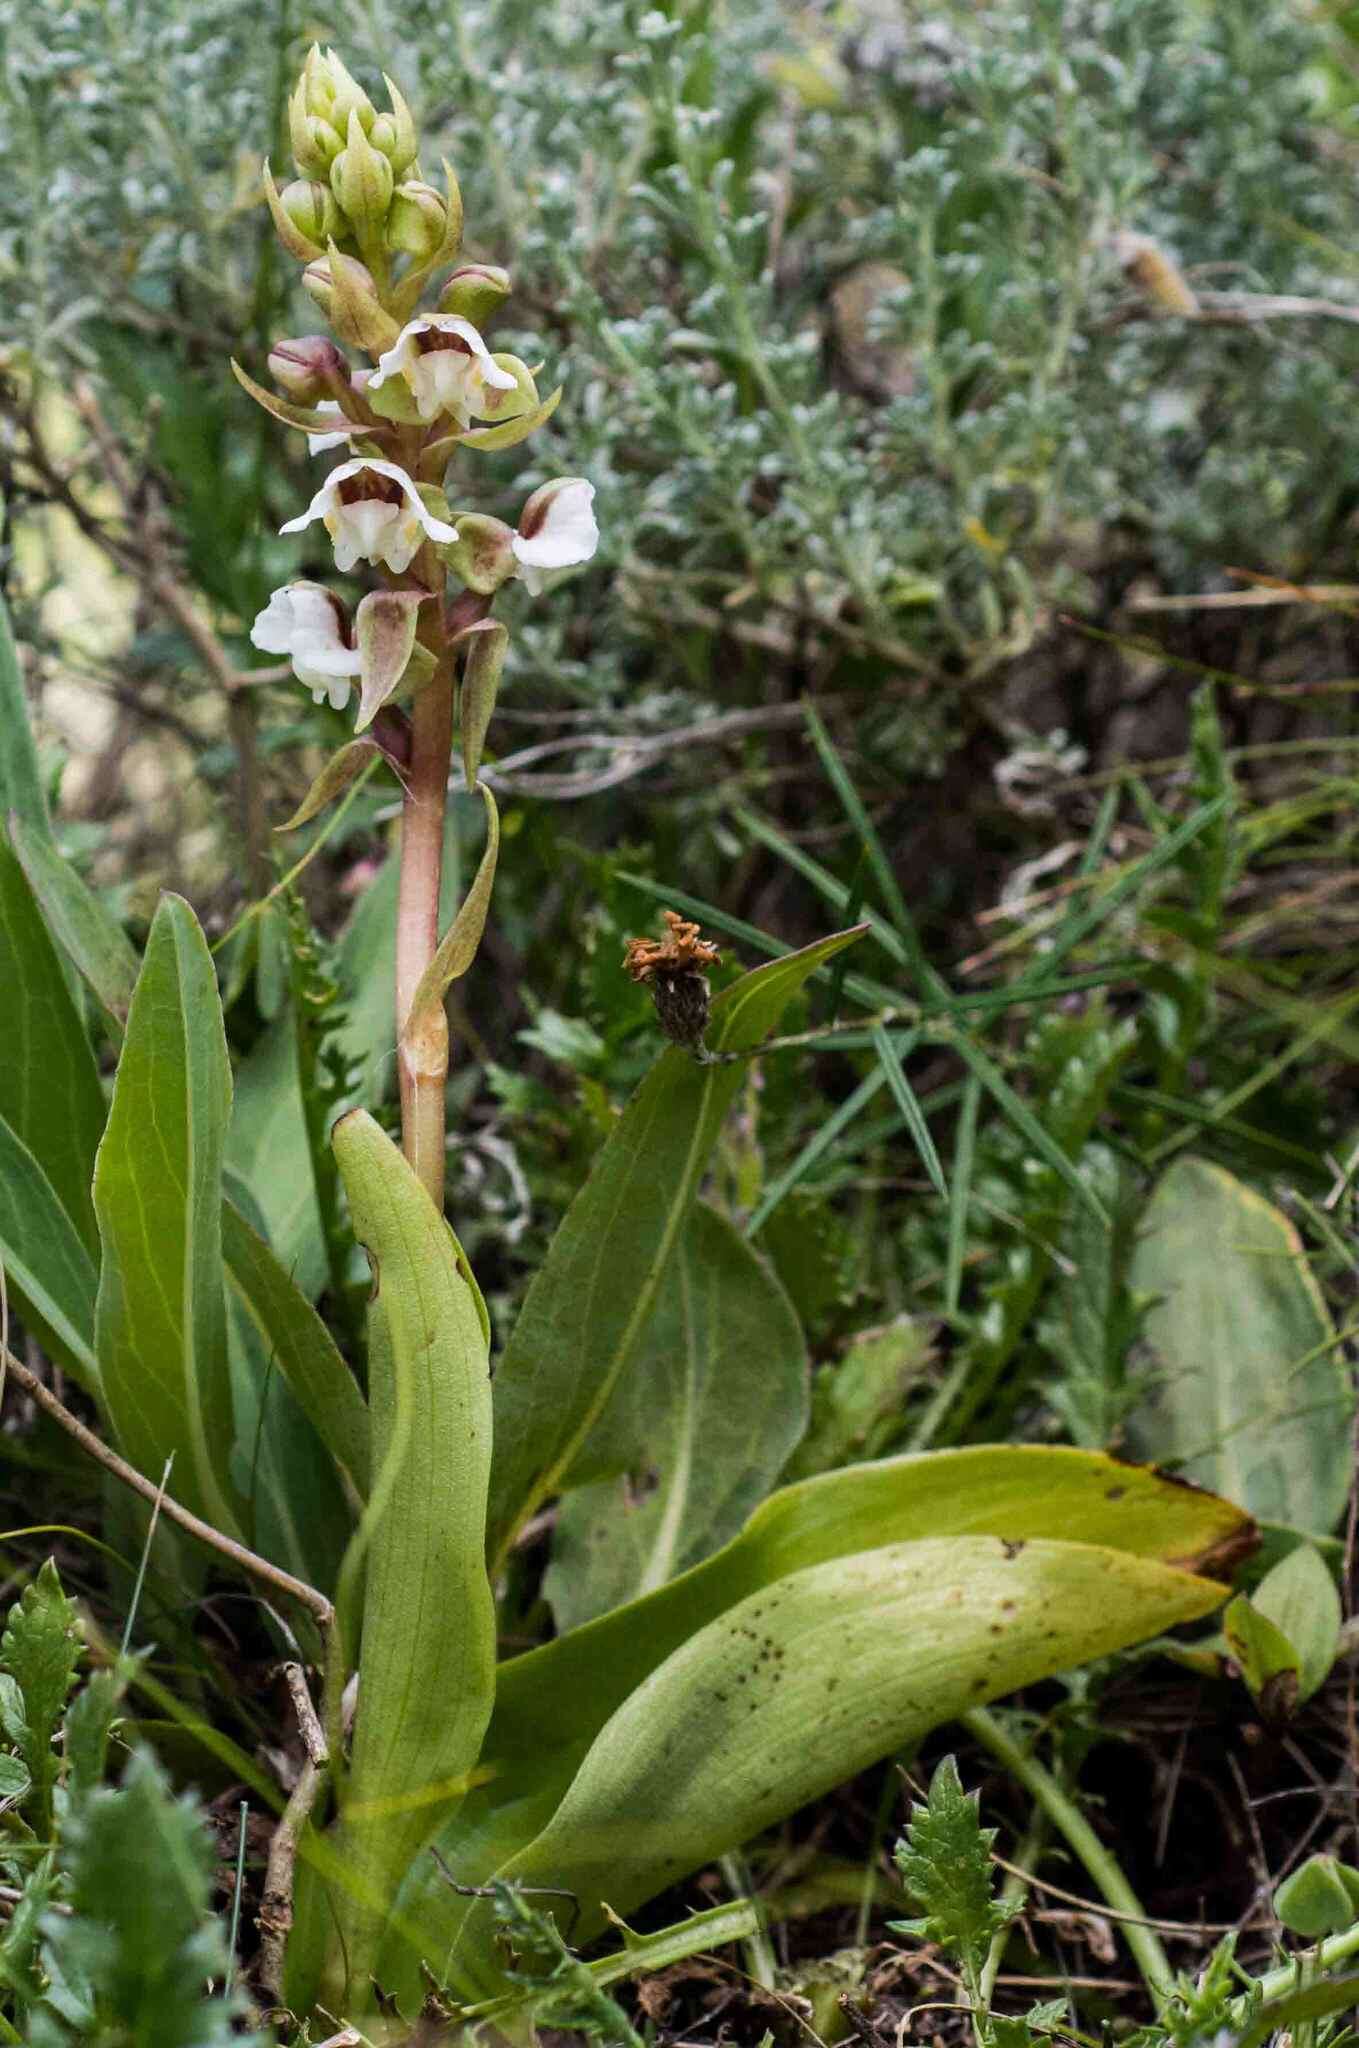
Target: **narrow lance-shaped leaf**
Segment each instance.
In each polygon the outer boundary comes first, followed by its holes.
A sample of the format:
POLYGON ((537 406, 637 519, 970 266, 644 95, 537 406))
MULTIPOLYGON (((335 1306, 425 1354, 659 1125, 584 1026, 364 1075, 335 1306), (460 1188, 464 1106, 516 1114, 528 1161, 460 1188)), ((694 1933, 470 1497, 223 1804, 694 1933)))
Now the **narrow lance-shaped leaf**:
POLYGON ((46 835, 35 830, 16 813, 10 813, 11 843, 51 934, 101 1004, 119 1037, 124 1027, 139 967, 137 956, 122 927, 105 902, 61 855, 46 835))
POLYGON ((316 776, 296 811, 285 821, 274 828, 276 832, 290 832, 309 822, 340 795, 358 777, 376 765, 381 751, 373 738, 363 738, 348 742, 333 754, 316 776))
POLYGON ((468 790, 475 788, 486 734, 494 709, 509 642, 508 630, 497 621, 487 620, 478 622, 456 637, 455 646, 465 642, 465 656, 459 692, 459 710, 464 774, 468 790))
POLYGON ((239 384, 265 411, 282 423, 309 433, 348 434, 350 438, 381 435, 383 428, 356 424, 335 413, 298 405, 283 398, 258 383, 233 359, 230 366, 239 384))
POLYGON ((0 1264, 11 1299, 54 1358, 67 1368, 89 1394, 98 1391, 99 1375, 93 1340, 98 1267, 37 1161, 5 1121, 0 1118, 0 1264))
POLYGON ((478 784, 486 811, 487 839, 477 873, 454 920, 424 972, 412 999, 407 1029, 416 1032, 427 1011, 441 1004, 450 984, 467 972, 475 959, 485 927, 495 876, 500 840, 499 813, 490 788, 478 784))
POLYGON ((528 438, 552 416, 560 402, 564 388, 560 386, 530 412, 497 424, 469 428, 444 437, 424 452, 423 467, 427 472, 450 459, 458 447, 465 446, 487 452, 499 451, 517 445, 528 438))
POLYGON ((484 1522, 490 1459, 491 1405, 487 1338, 477 1291, 457 1241, 400 1152, 365 1112, 353 1111, 336 1125, 334 1143, 356 1230, 374 1265, 369 1370, 373 1489, 354 1552, 366 1562, 359 1700, 350 1774, 341 1805, 343 1846, 356 1882, 334 1899, 350 1983, 361 1984, 372 1965, 383 1918, 409 1863, 459 1801, 478 1755, 493 1699, 495 1652, 494 1607, 484 1559, 484 1522))
POLYGON ((104 1402, 121 1446, 134 1465, 156 1479, 172 1452, 176 1496, 229 1533, 238 1533, 240 1503, 228 1475, 234 1427, 227 1356, 221 1247, 222 1157, 231 1099, 230 1071, 215 973, 205 939, 187 902, 167 893, 157 909, 131 1009, 108 1122, 96 1165, 94 1193, 103 1251, 96 1319, 104 1402))
MULTIPOLYGON (((663 1054, 625 1109, 565 1217, 530 1288, 496 1376, 496 1446, 491 1515, 491 1556, 498 1560, 542 1500, 568 1483, 571 1468, 646 1332, 661 1283, 731 1102, 743 1083, 743 1063, 704 1065, 674 1047, 663 1054)), ((752 1049, 775 1028, 785 1008, 815 970, 861 934, 859 927, 755 969, 714 1001, 708 1042, 715 1052, 752 1049)))

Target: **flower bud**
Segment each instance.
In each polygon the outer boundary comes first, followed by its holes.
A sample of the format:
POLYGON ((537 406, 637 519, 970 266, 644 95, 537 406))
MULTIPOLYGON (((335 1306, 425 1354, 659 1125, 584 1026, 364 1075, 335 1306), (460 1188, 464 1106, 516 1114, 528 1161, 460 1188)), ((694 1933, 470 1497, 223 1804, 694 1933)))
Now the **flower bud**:
POLYGON ((392 111, 377 115, 369 132, 370 140, 389 160, 395 176, 399 178, 414 164, 418 153, 418 137, 413 117, 404 98, 390 77, 383 74, 392 111))
POLYGON ((291 96, 288 109, 290 141, 296 167, 303 177, 327 178, 331 164, 343 146, 343 135, 329 123, 308 109, 304 78, 291 96))
POLYGON ((386 225, 386 244, 391 251, 407 253, 419 262, 434 255, 442 245, 447 227, 447 208, 444 200, 433 187, 421 181, 409 181, 396 188, 386 225))
POLYGON ((393 196, 394 178, 389 160, 371 146, 356 112, 350 112, 346 145, 332 165, 330 175, 331 187, 340 206, 354 228, 362 246, 365 240, 382 232, 393 196))
POLYGON ((305 62, 300 84, 306 111, 328 123, 342 138, 347 136, 350 114, 357 114, 366 133, 376 116, 372 103, 333 50, 322 53, 314 43, 305 62))
POLYGON ((332 242, 327 256, 308 265, 302 276, 302 284, 312 298, 322 307, 341 341, 378 353, 391 346, 399 330, 382 306, 373 277, 363 263, 340 252, 332 242))
POLYGON ((305 336, 277 342, 268 355, 269 372, 274 381, 287 396, 302 404, 313 404, 347 373, 344 358, 333 343, 323 336, 305 336))
POLYGON ((280 208, 299 236, 305 239, 315 253, 323 252, 329 240, 341 231, 342 226, 339 209, 327 185, 319 182, 297 180, 286 186, 280 196, 280 208))
POLYGON ((510 274, 499 265, 473 264, 460 267, 450 276, 438 300, 438 311, 463 317, 479 327, 498 307, 511 290, 510 274))

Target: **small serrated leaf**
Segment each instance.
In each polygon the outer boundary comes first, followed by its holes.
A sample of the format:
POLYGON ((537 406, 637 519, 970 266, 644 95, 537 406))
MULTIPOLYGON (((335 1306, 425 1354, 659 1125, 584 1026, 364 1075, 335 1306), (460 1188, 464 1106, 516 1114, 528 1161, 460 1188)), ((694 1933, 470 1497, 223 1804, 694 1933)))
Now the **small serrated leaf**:
POLYGON ((51 1818, 51 1794, 57 1770, 51 1742, 61 1718, 83 1649, 83 1640, 77 1612, 62 1590, 54 1561, 50 1557, 10 1610, 7 1626, 0 1640, 0 1657, 22 1690, 27 1728, 21 1747, 36 1792, 35 1823, 39 1835, 45 1835, 51 1818))
POLYGON ((1008 1905, 994 1898, 991 1847, 997 1831, 980 1827, 978 1795, 963 1792, 954 1756, 944 1757, 932 1776, 926 1804, 914 1803, 906 1834, 899 1840, 893 1855, 905 1889, 926 1910, 923 1919, 912 1926, 958 1958, 968 1976, 981 1972, 993 1937, 1005 1927, 1019 1909, 1018 1902, 1008 1905))
POLYGON ((71 1702, 64 1722, 64 1743, 69 1775, 67 1788, 74 1797, 94 1791, 102 1783, 106 1767, 110 1735, 119 1714, 124 1686, 115 1671, 106 1669, 94 1673, 71 1702))

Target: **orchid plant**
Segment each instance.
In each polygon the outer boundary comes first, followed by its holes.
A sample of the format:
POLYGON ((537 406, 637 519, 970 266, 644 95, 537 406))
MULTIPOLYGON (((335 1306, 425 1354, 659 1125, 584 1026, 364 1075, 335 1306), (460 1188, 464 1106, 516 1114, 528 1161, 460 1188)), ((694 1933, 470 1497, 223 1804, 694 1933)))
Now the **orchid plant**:
POLYGON ((538 596, 552 573, 590 561, 599 543, 591 483, 573 476, 548 482, 529 496, 515 529, 487 515, 451 509, 446 472, 459 449, 504 449, 522 441, 552 416, 562 390, 540 399, 533 370, 514 354, 490 348, 481 330, 511 289, 505 270, 481 263, 455 267, 463 229, 457 177, 445 162, 442 195, 421 174, 415 124, 399 88, 388 78, 389 110, 380 114, 335 53, 312 48, 290 103, 290 132, 299 177, 279 193, 266 165, 265 188, 279 239, 304 268, 305 289, 327 314, 339 341, 368 354, 372 367, 351 364, 334 341, 318 335, 280 341, 268 355, 273 394, 233 364, 240 382, 273 416, 306 433, 312 455, 346 451, 304 509, 281 529, 296 534, 321 521, 342 575, 368 564, 384 577, 351 611, 326 585, 300 579, 275 591, 250 630, 255 647, 286 658, 316 701, 344 711, 357 690, 356 738, 322 773, 298 816, 313 817, 379 751, 404 789, 395 1001, 404 1149, 436 1203, 442 1202, 447 1035, 442 1003, 449 983, 474 957, 490 896, 499 839, 495 800, 477 774, 507 650, 507 631, 492 615, 498 589, 516 577, 538 596), (480 788, 488 818, 487 858, 450 946, 439 948, 438 920, 445 805, 456 725, 467 789, 480 788), (420 298, 449 269, 433 310, 419 311, 420 298))

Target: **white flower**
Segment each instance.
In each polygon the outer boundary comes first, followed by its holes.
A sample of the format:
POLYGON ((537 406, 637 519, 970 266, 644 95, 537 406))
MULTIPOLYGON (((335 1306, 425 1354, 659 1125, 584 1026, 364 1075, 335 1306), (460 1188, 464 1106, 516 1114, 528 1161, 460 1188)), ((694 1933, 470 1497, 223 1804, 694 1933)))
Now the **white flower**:
POLYGON ((517 533, 512 537, 511 547, 518 565, 517 572, 535 597, 543 590, 546 571, 588 562, 596 552, 600 536, 593 510, 595 487, 582 478, 563 478, 547 483, 534 492, 524 506, 517 533))
POLYGON ((428 423, 445 413, 453 417, 460 428, 467 428, 472 416, 494 411, 494 403, 487 403, 487 390, 508 391, 516 389, 516 378, 495 362, 476 326, 461 316, 433 314, 410 321, 370 375, 369 389, 376 389, 393 376, 405 380, 423 422, 428 423))
MULTIPOLYGON (((342 431, 331 433, 307 433, 308 454, 313 457, 332 448, 347 445, 354 430, 351 426, 342 431)), ((315 407, 316 411, 343 417, 343 410, 338 401, 323 400, 315 407)))
POLYGON ((394 464, 374 458, 360 458, 337 465, 304 513, 284 524, 281 533, 300 531, 317 518, 323 519, 334 545, 337 568, 347 573, 361 558, 399 574, 406 571, 425 538, 450 545, 458 539, 457 527, 430 514, 410 477, 394 464))
POLYGON ((351 679, 360 673, 361 660, 358 651, 345 638, 346 618, 344 607, 324 587, 302 580, 274 590, 266 607, 257 614, 250 632, 251 642, 262 651, 289 656, 296 678, 311 689, 317 705, 328 699, 333 709, 342 711, 350 695, 351 679))

